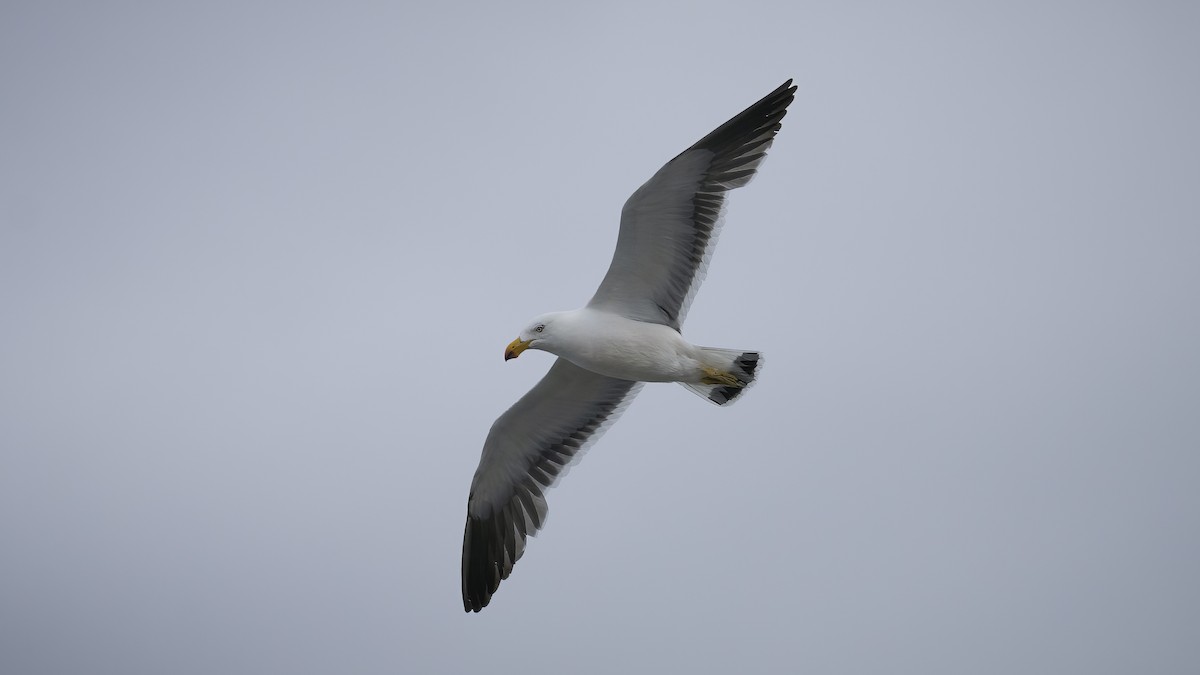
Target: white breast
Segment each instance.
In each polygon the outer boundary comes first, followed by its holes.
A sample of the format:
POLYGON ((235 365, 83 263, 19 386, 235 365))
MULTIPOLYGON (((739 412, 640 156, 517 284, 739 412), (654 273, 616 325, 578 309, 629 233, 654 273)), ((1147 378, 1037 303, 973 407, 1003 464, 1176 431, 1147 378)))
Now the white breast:
POLYGON ((654 382, 694 381, 700 368, 695 355, 697 350, 672 328, 659 324, 640 322, 602 311, 587 308, 575 311, 562 334, 562 340, 557 351, 559 355, 588 370, 619 379, 654 382))

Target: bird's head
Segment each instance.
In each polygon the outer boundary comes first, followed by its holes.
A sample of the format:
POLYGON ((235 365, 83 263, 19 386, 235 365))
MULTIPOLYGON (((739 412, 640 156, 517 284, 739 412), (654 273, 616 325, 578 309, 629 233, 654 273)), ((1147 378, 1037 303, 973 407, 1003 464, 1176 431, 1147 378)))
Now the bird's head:
POLYGON ((555 314, 546 314, 533 319, 521 332, 519 336, 505 348, 505 361, 518 357, 525 349, 533 349, 552 350, 554 339, 555 314))

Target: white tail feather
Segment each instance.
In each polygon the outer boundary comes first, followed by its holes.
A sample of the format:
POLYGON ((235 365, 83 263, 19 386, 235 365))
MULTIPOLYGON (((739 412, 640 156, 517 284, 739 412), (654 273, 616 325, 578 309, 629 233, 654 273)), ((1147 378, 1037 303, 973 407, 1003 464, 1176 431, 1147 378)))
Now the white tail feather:
POLYGON ((715 348, 700 348, 708 365, 720 374, 730 377, 736 384, 721 382, 717 383, 687 382, 680 383, 691 391, 717 405, 727 405, 738 399, 744 391, 753 385, 764 361, 762 354, 758 352, 715 348))

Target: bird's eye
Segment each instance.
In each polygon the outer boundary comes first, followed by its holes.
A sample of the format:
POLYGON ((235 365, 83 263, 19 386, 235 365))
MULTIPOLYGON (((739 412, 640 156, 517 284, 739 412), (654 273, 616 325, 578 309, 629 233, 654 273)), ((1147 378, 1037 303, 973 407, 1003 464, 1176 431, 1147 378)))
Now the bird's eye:
POLYGON ((542 333, 545 327, 544 324, 540 324, 535 327, 535 332, 542 333))

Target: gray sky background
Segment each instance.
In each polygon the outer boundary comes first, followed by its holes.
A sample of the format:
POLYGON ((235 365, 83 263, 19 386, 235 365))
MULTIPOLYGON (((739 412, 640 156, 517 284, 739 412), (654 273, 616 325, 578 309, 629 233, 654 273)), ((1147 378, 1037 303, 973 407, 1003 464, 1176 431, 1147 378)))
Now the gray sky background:
POLYGON ((6 2, 0 15, 0 671, 9 674, 810 672, 827 673, 1196 673, 1200 668, 1200 16, 1196 3, 545 3, 231 4, 6 2), (505 365, 501 350, 532 315, 585 303, 608 265, 623 200, 661 164, 791 76, 800 90, 759 179, 733 195, 724 235, 684 332, 698 344, 761 349, 768 359, 759 385, 732 409, 717 409, 675 385, 649 385, 627 414, 550 495, 550 522, 482 615, 462 613, 458 562, 468 486, 489 424, 544 373, 552 358, 537 352, 505 365))

